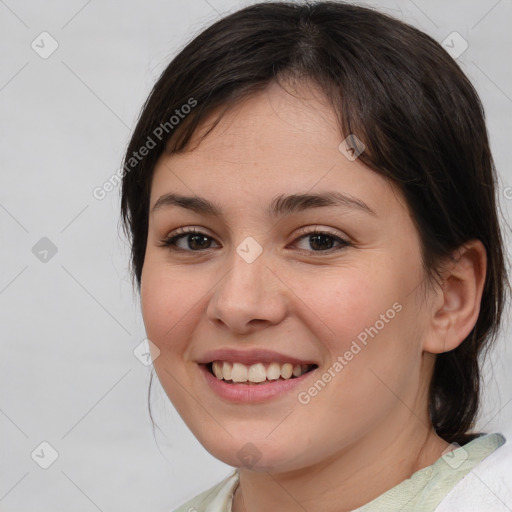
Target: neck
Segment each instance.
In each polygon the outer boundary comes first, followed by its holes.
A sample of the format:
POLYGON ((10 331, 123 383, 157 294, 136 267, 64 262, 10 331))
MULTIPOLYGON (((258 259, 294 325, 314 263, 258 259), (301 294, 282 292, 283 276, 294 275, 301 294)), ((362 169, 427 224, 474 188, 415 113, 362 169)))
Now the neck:
POLYGON ((364 505, 411 476, 415 472, 434 463, 447 447, 448 443, 436 435, 432 428, 425 427, 428 423, 418 419, 416 415, 408 410, 408 422, 400 423, 406 418, 394 416, 393 424, 386 429, 380 428, 364 436, 347 448, 343 448, 332 454, 330 458, 305 468, 283 473, 257 472, 246 469, 240 469, 240 481, 233 500, 232 512, 262 512, 270 510, 286 510, 290 512, 301 512, 311 508, 328 512, 346 512, 364 505))

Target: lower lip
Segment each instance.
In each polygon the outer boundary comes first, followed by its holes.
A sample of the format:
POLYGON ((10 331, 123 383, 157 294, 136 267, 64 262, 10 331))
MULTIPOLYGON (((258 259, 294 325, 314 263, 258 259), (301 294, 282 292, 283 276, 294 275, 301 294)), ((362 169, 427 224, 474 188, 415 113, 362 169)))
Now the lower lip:
POLYGON ((216 394, 225 399, 235 402, 241 402, 245 403, 252 402, 262 402, 282 395, 293 390, 307 379, 316 369, 308 372, 300 376, 286 380, 277 380, 259 384, 245 384, 229 383, 212 375, 205 364, 200 364, 199 366, 209 386, 216 394))

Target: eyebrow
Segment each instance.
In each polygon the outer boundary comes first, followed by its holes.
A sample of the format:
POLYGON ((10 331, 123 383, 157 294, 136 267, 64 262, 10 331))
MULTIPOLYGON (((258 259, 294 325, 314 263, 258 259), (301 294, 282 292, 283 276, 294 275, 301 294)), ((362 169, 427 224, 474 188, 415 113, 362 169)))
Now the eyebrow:
MULTIPOLYGON (((375 216, 378 214, 363 201, 352 196, 338 192, 327 192, 312 194, 308 193, 302 194, 280 195, 274 198, 271 202, 267 212, 273 218, 313 208, 334 206, 339 207, 356 209, 375 216)), ((223 218, 222 208, 218 205, 200 196, 186 196, 173 193, 169 193, 163 195, 157 200, 152 209, 152 213, 162 208, 172 206, 178 206, 195 212, 199 214, 208 215, 223 218)))

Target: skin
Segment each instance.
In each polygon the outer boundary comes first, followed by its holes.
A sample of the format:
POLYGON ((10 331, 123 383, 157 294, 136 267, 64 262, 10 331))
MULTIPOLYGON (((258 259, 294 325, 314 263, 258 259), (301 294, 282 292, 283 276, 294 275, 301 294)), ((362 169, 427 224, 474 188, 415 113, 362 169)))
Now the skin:
MULTIPOLYGON (((403 197, 391 182, 364 166, 358 159, 350 161, 337 149, 342 139, 333 112, 315 85, 303 83, 291 95, 275 84, 228 111, 217 126, 199 145, 195 136, 189 152, 161 156, 155 168, 150 200, 151 209, 160 196, 170 192, 204 197, 222 206, 224 219, 196 213, 173 205, 150 213, 147 246, 141 284, 141 306, 148 337, 160 351, 153 366, 170 400, 198 440, 216 458, 240 469, 240 483, 235 494, 232 511, 301 510, 343 511, 363 505, 438 459, 449 445, 434 433, 427 413, 427 392, 436 354, 454 348, 467 336, 477 319, 485 272, 485 249, 475 240, 458 252, 459 263, 446 266, 443 286, 425 286, 418 235, 403 197), (235 404, 219 398, 206 383, 195 361, 209 349, 224 348, 267 348, 318 362, 319 369, 298 390, 267 402, 255 404, 235 404), (360 199, 376 212, 376 216, 352 208, 318 207, 271 220, 266 213, 267 205, 276 195, 336 190, 360 199), (374 324, 396 302, 403 307, 325 387, 305 405, 297 400, 297 391, 306 390, 348 350, 358 334, 374 324), (185 236, 178 242, 181 252, 158 245, 179 227, 195 227, 210 238, 210 246, 195 245, 185 236), (297 231, 301 228, 319 229, 351 242, 337 251, 317 250, 313 239, 297 231), (254 262, 248 264, 235 250, 248 235, 254 238, 264 250, 254 262), (245 468, 237 453, 249 442, 256 446, 261 457, 254 466, 245 468)), ((334 239, 326 239, 335 248, 341 245, 334 239)))

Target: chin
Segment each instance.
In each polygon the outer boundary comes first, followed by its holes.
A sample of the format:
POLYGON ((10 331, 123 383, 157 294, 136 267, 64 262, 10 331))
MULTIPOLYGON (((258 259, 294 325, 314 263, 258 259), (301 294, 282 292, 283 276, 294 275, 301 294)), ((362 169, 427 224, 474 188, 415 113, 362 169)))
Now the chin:
POLYGON ((302 466, 299 461, 301 454, 297 449, 297 443, 290 443, 287 445, 283 445, 283 440, 270 440, 263 437, 258 438, 244 437, 231 437, 227 434, 228 439, 221 444, 218 439, 200 439, 201 443, 208 452, 214 457, 228 465, 241 469, 259 472, 283 472, 300 469, 302 466))

